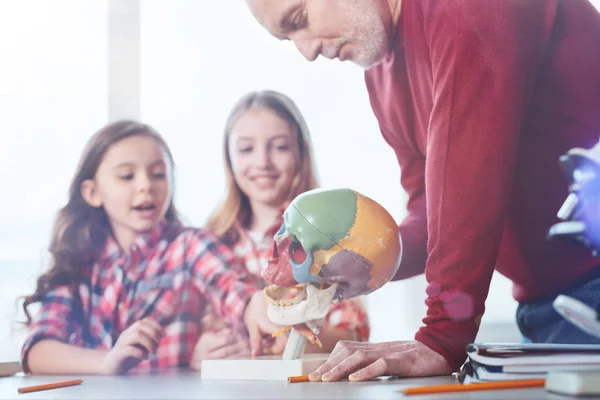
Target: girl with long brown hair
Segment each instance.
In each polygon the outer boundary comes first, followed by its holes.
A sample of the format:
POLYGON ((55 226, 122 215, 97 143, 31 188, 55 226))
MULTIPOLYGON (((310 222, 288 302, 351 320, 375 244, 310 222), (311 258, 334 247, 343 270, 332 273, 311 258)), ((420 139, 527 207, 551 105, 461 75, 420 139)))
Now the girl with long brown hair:
POLYGON ((250 332, 255 354, 259 352, 262 333, 272 333, 278 328, 267 320, 264 297, 250 280, 238 271, 234 255, 206 231, 184 227, 179 220, 173 202, 173 159, 167 144, 152 127, 133 121, 117 121, 106 126, 93 135, 83 152, 70 187, 68 203, 58 212, 53 230, 50 251, 52 258, 49 270, 38 278, 35 292, 25 298, 24 307, 30 332, 22 348, 22 360, 25 371, 35 373, 115 374, 134 369, 141 370, 188 366, 200 331, 200 323, 207 303, 211 304, 211 310, 227 320, 241 332, 250 332), (27 307, 39 301, 40 308, 33 321, 27 307))

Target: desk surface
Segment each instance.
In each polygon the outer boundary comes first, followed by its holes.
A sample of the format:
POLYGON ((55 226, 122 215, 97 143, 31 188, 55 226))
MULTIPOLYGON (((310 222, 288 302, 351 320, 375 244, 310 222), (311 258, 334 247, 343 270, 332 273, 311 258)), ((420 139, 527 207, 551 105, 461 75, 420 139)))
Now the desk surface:
MULTIPOLYGON (((280 399, 284 400, 297 399, 396 399, 404 397, 398 390, 410 386, 450 383, 454 382, 454 378, 448 377, 410 379, 387 379, 356 383, 347 382, 323 383, 292 383, 272 381, 201 381, 199 373, 181 371, 151 375, 107 376, 19 376, 0 378, 0 399, 100 399, 142 399, 147 400, 162 399, 280 399), (77 378, 83 379, 83 384, 76 386, 24 394, 18 394, 17 389, 21 387, 68 380, 77 378)), ((563 397, 549 393, 541 389, 516 389, 496 391, 484 391, 408 397, 415 400, 423 398, 438 399, 519 399, 527 400, 540 399, 562 399, 563 397)))

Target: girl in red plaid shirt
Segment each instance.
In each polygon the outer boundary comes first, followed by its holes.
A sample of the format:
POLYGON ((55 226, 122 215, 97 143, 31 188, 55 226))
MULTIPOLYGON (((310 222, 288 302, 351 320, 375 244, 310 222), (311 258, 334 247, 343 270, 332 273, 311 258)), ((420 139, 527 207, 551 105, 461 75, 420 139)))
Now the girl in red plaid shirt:
MULTIPOLYGON (((25 298, 24 308, 29 324, 29 334, 22 348, 22 359, 25 371, 35 373, 110 374, 189 365, 200 331, 200 325, 207 303, 214 313, 227 320, 241 335, 249 333, 254 353, 259 354, 262 335, 272 333, 278 328, 267 319, 265 298, 250 278, 233 265, 238 261, 230 250, 205 230, 182 227, 173 204, 173 160, 166 143, 151 127, 132 121, 117 121, 98 131, 87 144, 70 187, 68 204, 59 211, 54 227, 50 247, 52 258, 50 269, 40 277, 34 294, 25 298), (41 303, 35 318, 31 321, 28 306, 37 302, 41 303)), ((285 343, 282 338, 271 346, 281 351, 285 343)))
MULTIPOLYGON (((227 191, 225 200, 213 213, 208 222, 209 229, 223 240, 242 262, 245 271, 255 277, 257 286, 264 287, 264 283, 260 276, 260 268, 268 262, 273 242, 273 236, 281 226, 283 210, 291 200, 301 193, 317 187, 312 158, 312 153, 308 127, 298 108, 289 97, 274 91, 251 92, 240 99, 233 108, 226 123, 223 148, 227 178, 227 191)), ((323 348, 308 343, 306 352, 330 352, 339 340, 367 341, 369 334, 368 319, 359 299, 350 299, 332 305, 319 335, 323 348)), ((219 322, 219 318, 211 318, 198 344, 191 364, 192 368, 199 368, 203 359, 247 356, 248 344, 237 338, 225 324, 219 322)))

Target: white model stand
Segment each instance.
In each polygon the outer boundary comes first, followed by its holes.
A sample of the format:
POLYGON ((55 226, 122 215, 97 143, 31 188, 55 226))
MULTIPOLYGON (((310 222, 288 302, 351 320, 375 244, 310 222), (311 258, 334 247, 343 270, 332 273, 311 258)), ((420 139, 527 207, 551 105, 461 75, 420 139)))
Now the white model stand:
POLYGON ((328 360, 328 354, 306 354, 302 358, 293 360, 284 360, 279 356, 262 356, 253 358, 235 359, 207 360, 202 361, 201 372, 201 379, 226 380, 268 380, 287 381, 288 377, 293 376, 301 376, 308 375, 328 360))
POLYGON ((207 360, 202 361, 201 370, 201 379, 229 380, 280 380, 284 381, 293 376, 303 376, 308 375, 328 360, 328 354, 304 354, 307 338, 292 328, 282 356, 262 356, 253 358, 233 359, 207 360))

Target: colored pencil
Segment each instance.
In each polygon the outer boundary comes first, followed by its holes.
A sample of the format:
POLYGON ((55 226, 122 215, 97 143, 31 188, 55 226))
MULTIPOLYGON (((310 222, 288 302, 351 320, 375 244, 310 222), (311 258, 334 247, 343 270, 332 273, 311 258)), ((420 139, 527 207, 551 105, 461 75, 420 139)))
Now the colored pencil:
POLYGON ((417 387, 413 387, 401 390, 400 391, 407 395, 458 392, 468 391, 491 390, 508 389, 525 388, 544 387, 545 383, 545 379, 530 379, 526 380, 503 381, 465 384, 449 384, 417 387))
POLYGON ((80 379, 72 380, 52 383, 32 386, 20 388, 18 389, 18 393, 22 394, 24 393, 28 393, 65 387, 73 386, 81 384, 84 381, 80 379))
POLYGON ((309 382, 308 376, 290 376, 292 377, 288 377, 288 382, 291 383, 305 382, 309 382))

